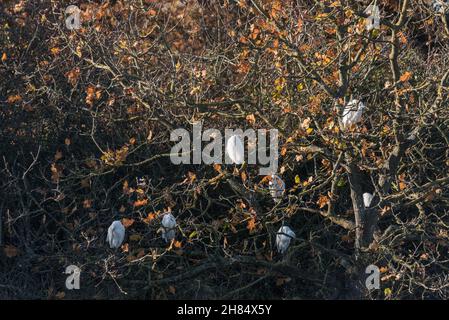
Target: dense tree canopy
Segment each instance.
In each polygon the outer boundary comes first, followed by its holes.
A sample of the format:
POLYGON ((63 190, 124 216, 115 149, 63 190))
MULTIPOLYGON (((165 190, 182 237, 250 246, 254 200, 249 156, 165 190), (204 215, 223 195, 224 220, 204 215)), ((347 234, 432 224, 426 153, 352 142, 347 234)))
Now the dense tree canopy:
POLYGON ((369 1, 257 0, 155 0, 67 1, 5 0, 0 6, 0 298, 25 298, 170 299, 183 298, 369 298, 392 299, 449 298, 448 270, 449 248, 449 124, 448 91, 449 29, 444 2, 437 9, 432 1, 416 0, 377 0, 381 16, 379 28, 366 28, 369 1), (174 165, 170 160, 170 132, 180 127, 189 130, 200 120, 206 128, 278 129, 279 135, 279 175, 285 182, 285 192, 279 202, 272 200, 268 187, 271 178, 258 175, 258 165, 174 165), (127 231, 123 245, 116 250, 110 249, 105 237, 113 220, 121 220, 127 231), (70 264, 82 269, 81 290, 66 291, 64 270, 70 264), (365 105, 359 122, 345 126, 342 122, 344 108, 353 100, 365 105), (176 217, 176 236, 171 242, 162 240, 161 218, 168 210, 176 217), (373 263, 381 269, 381 289, 369 291, 365 288, 365 268, 373 263), (276 251, 277 230, 287 224, 296 236, 283 254, 276 251), (70 5, 79 6, 82 25, 79 30, 67 30, 65 9, 70 5), (368 206, 364 201, 364 192, 374 195, 368 206))

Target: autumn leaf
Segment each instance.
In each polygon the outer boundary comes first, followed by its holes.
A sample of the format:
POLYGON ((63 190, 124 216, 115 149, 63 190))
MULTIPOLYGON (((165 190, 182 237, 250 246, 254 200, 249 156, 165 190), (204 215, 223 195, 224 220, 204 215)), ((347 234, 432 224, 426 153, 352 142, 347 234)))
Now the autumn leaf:
POLYGON ((55 56, 59 54, 60 52, 60 48, 56 47, 54 47, 50 49, 51 53, 55 56))
POLYGON ((407 81, 411 78, 412 74, 413 73, 406 71, 408 72, 406 72, 400 77, 400 81, 402 82, 406 82, 407 81))
POLYGON ((138 234, 132 234, 134 235, 130 235, 129 240, 132 241, 140 241, 142 238, 142 236, 138 234))
POLYGON ((11 104, 22 101, 22 97, 19 95, 12 95, 8 97, 7 101, 10 105, 11 104))
POLYGON ((317 203, 318 204, 320 209, 327 205, 329 203, 329 199, 328 197, 324 195, 320 195, 318 200, 317 203))
POLYGON ((138 207, 146 205, 148 203, 148 199, 141 199, 143 200, 138 200, 134 202, 134 207, 138 207))
POLYGON ((124 227, 127 228, 128 228, 134 223, 134 219, 130 218, 123 218, 121 221, 124 227))
POLYGON ((62 152, 58 150, 55 154, 54 158, 56 162, 57 161, 60 160, 63 156, 62 152))
POLYGON ((278 278, 277 278, 276 282, 276 286, 282 286, 287 283, 291 281, 291 278, 287 277, 280 277, 278 278))
POLYGON ((181 248, 182 244, 182 242, 176 240, 173 242, 173 246, 176 248, 181 248))
POLYGON ((215 163, 213 166, 214 170, 220 173, 222 172, 222 169, 220 164, 215 163))
POLYGON ((5 52, 2 54, 1 61, 4 62, 7 60, 7 55, 5 52))
POLYGON ((143 219, 143 222, 147 224, 148 224, 153 220, 156 218, 157 214, 158 213, 149 213, 146 218, 143 219))
POLYGON ((255 115, 254 114, 250 114, 246 116, 246 120, 249 124, 254 125, 256 121, 255 115))
POLYGON ((251 232, 253 232, 256 226, 256 221, 254 217, 251 217, 247 222, 247 229, 251 232))
POLYGON ((83 208, 91 208, 92 204, 92 200, 91 199, 87 199, 83 201, 83 208))
POLYGON ((175 294, 176 292, 176 288, 172 285, 171 284, 168 288, 168 290, 171 294, 175 294))
POLYGON ((9 258, 10 258, 14 257, 18 255, 18 250, 15 246, 11 245, 5 245, 4 250, 5 255, 9 258))
POLYGON ((295 178, 295 184, 300 184, 301 182, 299 175, 296 175, 295 178))
POLYGON ((60 300, 64 298, 65 296, 65 292, 61 291, 57 293, 56 292, 55 297, 60 300))

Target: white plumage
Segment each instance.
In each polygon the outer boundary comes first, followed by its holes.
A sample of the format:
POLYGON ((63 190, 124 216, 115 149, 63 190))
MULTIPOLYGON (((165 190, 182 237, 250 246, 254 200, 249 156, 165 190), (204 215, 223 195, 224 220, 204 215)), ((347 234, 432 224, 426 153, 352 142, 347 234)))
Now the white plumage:
POLYGON ((346 105, 343 112, 342 123, 344 129, 345 129, 356 123, 360 122, 362 117, 363 111, 366 107, 364 103, 358 100, 354 99, 353 99, 346 105))
POLYGON ((162 238, 166 241, 164 242, 169 242, 173 239, 175 238, 176 232, 176 227, 177 225, 175 217, 170 213, 172 212, 168 212, 163 216, 162 221, 162 238))
POLYGON ((445 11, 449 1, 438 0, 434 0, 432 3, 433 10, 437 13, 443 14, 445 11))
POLYGON ((275 202, 277 202, 281 201, 281 199, 284 193, 285 189, 285 182, 278 176, 273 174, 270 181, 269 182, 269 187, 270 193, 275 202))
POLYGON ((244 161, 244 147, 242 139, 237 135, 232 135, 228 140, 226 144, 226 152, 233 163, 238 164, 242 164, 244 161))
POLYGON ((366 27, 367 31, 370 31, 374 29, 380 29, 380 10, 378 6, 376 5, 370 5, 365 9, 365 13, 369 15, 369 16, 366 20, 366 27))
POLYGON ((278 251, 282 254, 287 250, 290 244, 291 240, 295 238, 296 236, 294 232, 287 226, 282 226, 278 231, 276 237, 276 246, 278 251))
POLYGON ((119 248, 123 242, 125 235, 125 228, 121 222, 121 221, 117 220, 113 222, 112 223, 108 229, 107 237, 106 241, 110 244, 110 248, 119 248))
POLYGON ((371 203, 373 198, 374 198, 373 194, 369 193, 364 193, 363 196, 363 200, 365 208, 368 208, 369 207, 371 203))

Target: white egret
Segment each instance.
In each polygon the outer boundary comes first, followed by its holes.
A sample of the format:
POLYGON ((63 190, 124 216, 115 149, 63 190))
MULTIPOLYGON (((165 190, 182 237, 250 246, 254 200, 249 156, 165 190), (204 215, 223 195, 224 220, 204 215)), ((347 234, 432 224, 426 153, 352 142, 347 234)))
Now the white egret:
POLYGON ((244 147, 242 139, 237 135, 232 135, 228 140, 226 144, 226 152, 233 163, 238 164, 242 164, 244 161, 244 147))
POLYGON ((168 212, 163 216, 162 221, 162 238, 166 241, 164 242, 169 242, 173 239, 175 238, 176 232, 176 227, 177 225, 175 217, 170 213, 172 212, 168 212))
POLYGON ((363 193, 363 200, 365 208, 368 208, 369 207, 371 203, 373 198, 374 198, 374 195, 370 193, 363 193))
POLYGON ((286 226, 282 226, 278 231, 276 237, 276 246, 278 251, 282 254, 287 250, 290 244, 291 239, 294 239, 296 236, 294 232, 292 231, 290 227, 286 226))
POLYGON ((272 176, 271 174, 271 179, 269 182, 269 187, 270 193, 275 202, 280 202, 283 195, 285 191, 285 182, 278 176, 273 174, 272 176))
POLYGON ((435 12, 441 14, 443 14, 447 9, 447 5, 448 7, 449 1, 447 0, 446 1, 440 0, 434 0, 432 3, 432 7, 435 12))
POLYGON ((364 10, 365 14, 369 15, 366 19, 365 24, 366 22, 366 31, 370 31, 374 29, 380 29, 380 10, 378 6, 374 4, 375 5, 370 5, 364 10))
POLYGON ((354 99, 353 99, 346 105, 343 112, 342 123, 344 129, 348 128, 348 127, 361 121, 363 111, 366 107, 366 105, 362 102, 358 100, 354 99))
POLYGON ((106 240, 109 244, 111 249, 112 248, 119 248, 123 242, 125 235, 125 228, 121 222, 120 220, 117 220, 113 222, 112 223, 108 229, 108 231, 106 240))

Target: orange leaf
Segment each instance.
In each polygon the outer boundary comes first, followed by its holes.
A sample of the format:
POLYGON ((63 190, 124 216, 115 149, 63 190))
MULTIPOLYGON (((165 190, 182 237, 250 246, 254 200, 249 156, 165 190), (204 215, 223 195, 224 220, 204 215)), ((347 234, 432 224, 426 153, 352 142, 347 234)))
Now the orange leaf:
POLYGON ((134 206, 137 207, 146 205, 148 203, 148 199, 141 199, 143 200, 138 200, 134 202, 134 206))
POLYGON ((20 102, 22 99, 23 98, 19 95, 12 95, 8 97, 7 102, 11 104, 18 102, 20 102))
POLYGON ((57 55, 59 54, 60 50, 58 47, 53 47, 55 48, 51 48, 51 50, 50 50, 52 54, 56 56, 57 55))
POLYGON ((176 241, 176 239, 173 244, 175 248, 181 248, 182 244, 180 241, 176 241))
POLYGON ((413 73, 406 71, 408 72, 406 72, 400 77, 400 81, 402 82, 406 82, 407 81, 411 78, 412 74, 413 73))
POLYGON ((252 218, 248 220, 247 225, 247 229, 251 232, 255 229, 256 225, 256 222, 254 217, 252 217, 252 218))
POLYGON ((324 195, 320 195, 318 200, 317 203, 318 204, 320 209, 327 205, 329 203, 329 199, 328 197, 324 195))
POLYGON ((246 116, 246 120, 247 120, 249 124, 254 125, 256 121, 255 115, 254 114, 250 114, 246 116))
POLYGON ((147 217, 143 219, 144 223, 148 224, 153 220, 155 219, 157 214, 155 213, 149 213, 147 217))

